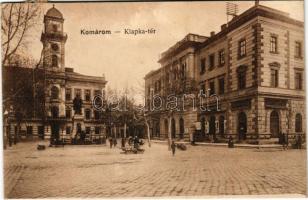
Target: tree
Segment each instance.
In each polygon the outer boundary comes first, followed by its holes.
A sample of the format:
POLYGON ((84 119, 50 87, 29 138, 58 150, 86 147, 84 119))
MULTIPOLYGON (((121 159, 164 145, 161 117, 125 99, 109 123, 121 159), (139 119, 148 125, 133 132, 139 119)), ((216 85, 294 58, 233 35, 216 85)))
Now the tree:
POLYGON ((23 50, 27 48, 27 40, 30 36, 31 30, 37 26, 40 18, 41 13, 41 9, 39 4, 35 3, 31 3, 13 3, 3 4, 2 7, 1 31, 2 33, 2 66, 6 65, 10 65, 14 58, 18 53, 21 54, 23 50))

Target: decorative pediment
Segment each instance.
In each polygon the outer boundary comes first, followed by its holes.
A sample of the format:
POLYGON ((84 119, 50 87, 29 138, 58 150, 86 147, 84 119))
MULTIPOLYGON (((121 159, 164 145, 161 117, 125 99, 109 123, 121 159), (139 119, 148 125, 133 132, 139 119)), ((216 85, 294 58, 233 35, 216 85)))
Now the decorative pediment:
POLYGON ((271 62, 273 63, 269 63, 269 65, 272 69, 273 68, 279 69, 280 67, 280 63, 276 62, 271 62))

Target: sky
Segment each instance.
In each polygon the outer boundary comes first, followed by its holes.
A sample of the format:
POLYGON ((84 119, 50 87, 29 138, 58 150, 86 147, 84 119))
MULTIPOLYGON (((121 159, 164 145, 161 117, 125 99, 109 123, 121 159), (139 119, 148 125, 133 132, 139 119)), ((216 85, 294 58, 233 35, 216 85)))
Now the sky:
MULTIPOLYGON (((75 71, 87 75, 101 76, 104 74, 108 83, 108 87, 120 90, 133 87, 140 87, 144 82, 143 78, 147 73, 160 67, 158 61, 159 55, 184 37, 187 33, 193 33, 208 36, 211 31, 219 32, 221 24, 226 23, 227 19, 225 12, 227 4, 223 1, 208 1, 206 2, 154 2, 148 3, 144 2, 134 3, 57 3, 54 5, 64 15, 64 30, 68 36, 65 48, 65 57, 66 67, 73 67, 75 71), (147 29, 152 28, 156 30, 155 34, 137 35, 123 35, 124 29, 134 29, 147 29), (84 29, 89 30, 102 30, 121 31, 121 34, 101 35, 82 35, 80 31, 84 29)), ((284 11, 290 13, 290 16, 298 20, 304 21, 304 1, 260 1, 260 4, 284 11)), ((29 50, 35 59, 39 60, 42 48, 40 40, 40 35, 43 29, 43 17, 41 23, 33 32, 33 36, 29 46, 29 50)), ((243 12, 254 5, 254 1, 232 2, 238 4, 239 13, 243 12)), ((52 5, 51 3, 46 3, 42 6, 44 14, 52 5)))

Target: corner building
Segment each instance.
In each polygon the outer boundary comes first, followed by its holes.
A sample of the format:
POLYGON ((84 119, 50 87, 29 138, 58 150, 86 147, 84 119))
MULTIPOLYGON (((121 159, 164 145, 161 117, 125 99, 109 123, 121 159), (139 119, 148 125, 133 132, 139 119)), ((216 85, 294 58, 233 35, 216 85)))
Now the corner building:
MULTIPOLYGON (((93 98, 97 95, 102 95, 104 98, 104 89, 107 82, 104 76, 88 76, 74 72, 73 68, 65 67, 65 44, 68 38, 63 26, 64 20, 62 13, 54 7, 48 10, 44 16, 44 29, 41 35, 41 41, 43 45, 41 60, 37 69, 43 72, 41 77, 44 87, 44 116, 40 117, 26 116, 20 125, 20 133, 19 137, 23 139, 34 138, 50 139, 51 137, 58 141, 60 140, 66 143, 71 143, 72 139, 82 131, 86 133, 86 140, 90 142, 101 142, 106 135, 106 127, 102 120, 102 113, 94 109, 92 105, 93 98), (80 115, 77 123, 73 107, 73 99, 79 95, 83 102, 81 115, 80 115)), ((16 120, 12 120, 9 134, 14 135, 18 127, 16 120)))
MULTIPOLYGON (((182 56, 190 49, 189 55, 193 61, 185 61, 186 68, 176 68, 182 74, 188 74, 192 80, 181 84, 182 89, 189 85, 195 87, 194 91, 203 90, 207 95, 216 94, 219 98, 219 110, 203 111, 199 110, 189 114, 189 110, 182 113, 183 116, 190 115, 189 119, 184 119, 184 130, 188 129, 183 138, 189 138, 189 134, 193 134, 196 141, 225 141, 231 136, 238 141, 243 141, 248 143, 277 142, 281 132, 288 133, 290 139, 294 139, 298 135, 305 134, 305 124, 306 120, 305 105, 304 56, 304 28, 302 22, 290 18, 287 13, 260 5, 256 5, 239 15, 235 17, 228 23, 222 25, 219 33, 212 32, 209 37, 198 36, 205 40, 188 45, 171 47, 168 51, 173 51, 182 56)), ((151 87, 155 88, 155 83, 169 78, 173 83, 177 80, 173 77, 176 73, 165 72, 163 63, 161 68, 154 72, 149 73, 145 78, 147 92, 151 87)), ((175 132, 175 137, 182 126, 179 120, 174 120, 175 132)), ((176 56, 166 57, 164 53, 162 57, 172 63, 176 56)), ((160 117, 160 123, 165 117, 162 111, 154 114, 160 117)), ((160 89, 162 93, 168 93, 166 88, 170 83, 160 89)), ((215 102, 210 101, 209 105, 213 108, 215 102)), ((166 129, 160 127, 161 131, 166 134, 166 129)), ((150 99, 149 92, 145 94, 150 99)), ((153 136, 157 136, 154 131, 153 136)), ((178 136, 173 138, 180 139, 178 136)), ((154 113, 149 111, 150 115, 154 113)))

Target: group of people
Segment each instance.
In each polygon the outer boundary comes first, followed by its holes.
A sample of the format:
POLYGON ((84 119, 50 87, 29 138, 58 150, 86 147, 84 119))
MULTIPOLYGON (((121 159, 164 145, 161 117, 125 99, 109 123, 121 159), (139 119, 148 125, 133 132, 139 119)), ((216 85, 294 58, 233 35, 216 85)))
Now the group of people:
MULTIPOLYGON (((128 143, 131 147, 132 146, 137 149, 140 147, 138 146, 142 144, 142 141, 136 136, 134 137, 129 137, 128 139, 128 143)), ((110 148, 114 147, 112 146, 116 147, 117 143, 117 139, 114 137, 110 137, 109 140, 110 148)), ((126 143, 127 139, 123 137, 122 136, 121 142, 121 146, 123 149, 126 145, 126 143)))
POLYGON ((112 146, 116 147, 117 143, 117 139, 114 137, 110 137, 109 140, 110 148, 114 147, 112 146))

